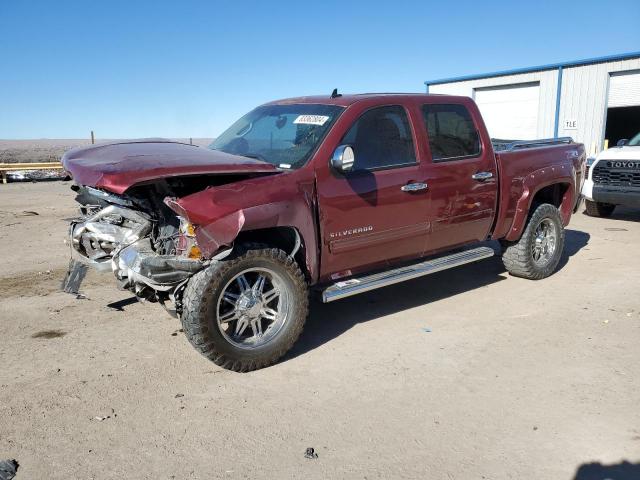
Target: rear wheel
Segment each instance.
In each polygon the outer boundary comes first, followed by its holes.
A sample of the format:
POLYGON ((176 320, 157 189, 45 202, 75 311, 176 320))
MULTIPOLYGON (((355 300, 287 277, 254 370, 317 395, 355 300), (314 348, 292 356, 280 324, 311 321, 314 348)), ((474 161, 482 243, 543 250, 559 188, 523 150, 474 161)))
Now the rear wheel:
POLYGON ((612 214, 616 207, 616 205, 586 200, 585 205, 586 212, 589 216, 598 217, 608 217, 612 214))
POLYGON ((234 371, 250 371, 273 364, 291 348, 302 331, 308 313, 308 293, 305 278, 295 261, 282 250, 250 245, 237 255, 216 263, 192 277, 184 293, 181 320, 188 339, 195 348, 218 365, 234 371))
POLYGON ((565 232, 558 209, 551 204, 541 204, 534 210, 520 239, 516 242, 503 242, 503 263, 511 275, 529 279, 539 279, 546 278, 554 272, 563 253, 565 232))

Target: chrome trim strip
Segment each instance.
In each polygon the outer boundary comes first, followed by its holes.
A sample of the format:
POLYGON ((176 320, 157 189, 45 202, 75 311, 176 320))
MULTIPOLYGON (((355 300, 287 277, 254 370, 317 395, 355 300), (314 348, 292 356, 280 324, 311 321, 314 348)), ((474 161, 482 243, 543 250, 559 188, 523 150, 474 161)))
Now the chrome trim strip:
POLYGON ((330 240, 329 247, 331 253, 338 254, 378 245, 384 243, 407 239, 419 235, 425 235, 429 232, 430 224, 428 221, 421 224, 407 225, 377 232, 372 232, 330 240))

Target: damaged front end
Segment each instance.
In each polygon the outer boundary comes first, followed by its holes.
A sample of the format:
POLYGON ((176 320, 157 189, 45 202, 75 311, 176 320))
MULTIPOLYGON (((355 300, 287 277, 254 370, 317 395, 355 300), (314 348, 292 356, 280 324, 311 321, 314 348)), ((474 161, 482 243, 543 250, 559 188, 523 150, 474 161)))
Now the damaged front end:
POLYGON ((193 227, 166 207, 156 196, 128 196, 111 194, 91 187, 76 187, 78 201, 82 204, 80 217, 72 220, 69 231, 72 258, 68 274, 62 288, 69 293, 77 293, 88 266, 101 271, 112 271, 122 289, 130 290, 140 299, 161 302, 164 306, 167 299, 175 304, 175 309, 170 309, 171 314, 180 311, 181 293, 189 278, 209 264, 200 258, 199 250, 193 237, 193 227))

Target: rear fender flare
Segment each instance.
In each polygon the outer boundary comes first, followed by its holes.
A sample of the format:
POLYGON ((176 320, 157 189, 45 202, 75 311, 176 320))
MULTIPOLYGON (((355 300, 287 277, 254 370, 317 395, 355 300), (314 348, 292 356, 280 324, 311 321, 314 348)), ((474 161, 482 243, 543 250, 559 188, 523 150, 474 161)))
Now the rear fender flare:
POLYGON ((575 172, 572 166, 567 164, 556 164, 536 170, 523 179, 523 184, 522 193, 517 202, 515 215, 509 231, 504 238, 509 241, 515 241, 519 239, 526 226, 533 200, 538 192, 544 188, 556 184, 569 184, 570 186, 565 193, 562 201, 560 211, 563 223, 566 227, 569 221, 574 203, 575 172))

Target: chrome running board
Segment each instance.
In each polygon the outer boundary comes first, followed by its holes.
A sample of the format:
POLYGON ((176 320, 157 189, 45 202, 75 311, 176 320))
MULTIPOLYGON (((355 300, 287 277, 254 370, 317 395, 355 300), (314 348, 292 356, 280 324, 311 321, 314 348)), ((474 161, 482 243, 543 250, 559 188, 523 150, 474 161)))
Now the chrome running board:
POLYGON ((480 247, 460 252, 387 271, 358 278, 337 282, 322 291, 322 302, 327 303, 344 298, 408 280, 466 264, 494 256, 494 250, 488 247, 480 247))

